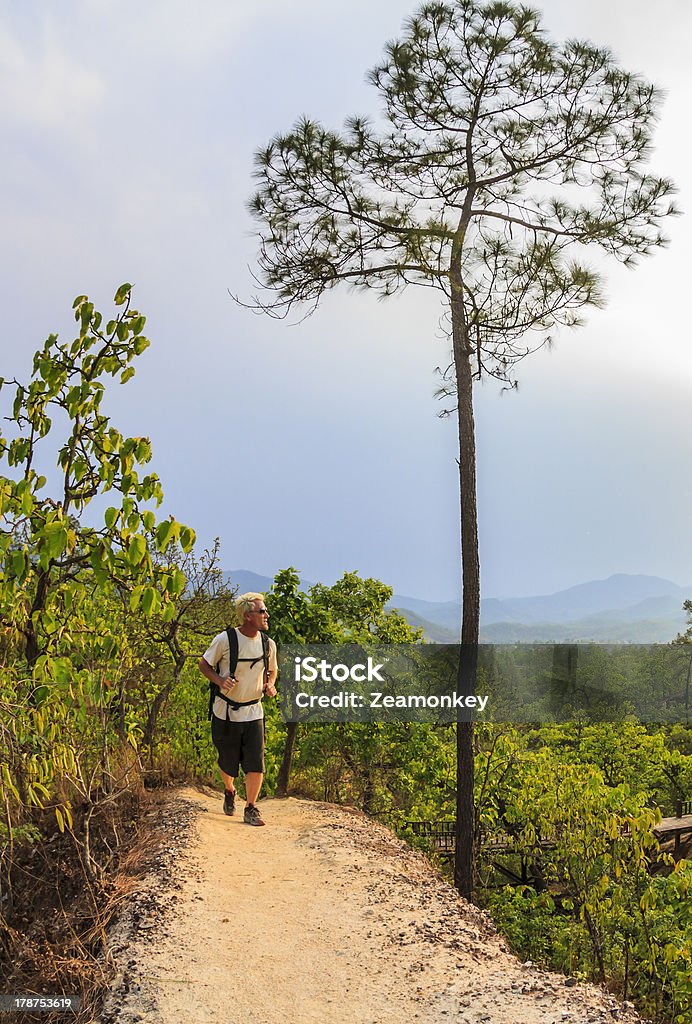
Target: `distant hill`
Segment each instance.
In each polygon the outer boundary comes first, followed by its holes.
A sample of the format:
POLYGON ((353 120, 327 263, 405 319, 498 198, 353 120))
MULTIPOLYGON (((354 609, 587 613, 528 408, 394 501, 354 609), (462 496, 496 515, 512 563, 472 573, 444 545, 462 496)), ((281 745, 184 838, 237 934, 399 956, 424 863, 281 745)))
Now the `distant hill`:
POLYGON ((482 643, 606 643, 640 644, 645 643, 669 643, 684 627, 684 617, 680 616, 680 622, 669 619, 645 619, 618 623, 598 620, 597 616, 570 623, 549 623, 528 625, 516 623, 497 623, 481 628, 480 637, 482 643))
MULTIPOLYGON (((587 616, 619 610, 632 609, 650 599, 668 599, 666 615, 674 605, 681 606, 683 601, 692 594, 692 589, 678 586, 670 581, 655 576, 616 574, 606 579, 587 582, 550 595, 499 600, 490 598, 482 601, 481 619, 483 625, 500 622, 536 623, 553 622, 571 622, 587 616)), ((642 618, 639 612, 625 618, 642 618)))
POLYGON ((237 588, 238 593, 254 592, 265 593, 270 590, 273 580, 271 577, 261 575, 249 570, 240 569, 223 572, 224 580, 228 583, 237 588))
MULTIPOLYGON (((451 627, 445 626, 435 622, 430 621, 407 609, 396 608, 412 627, 416 628, 421 627, 423 630, 425 639, 430 642, 442 644, 452 644, 458 642, 459 634, 459 626, 451 627)), ((390 602, 387 609, 393 609, 395 606, 390 602)))
POLYGON ((451 631, 452 637, 446 641, 439 639, 438 642, 456 642, 459 633, 461 617, 461 605, 457 602, 432 602, 412 597, 394 594, 389 604, 390 607, 395 607, 405 615, 413 625, 413 620, 408 618, 410 612, 422 622, 425 621, 445 631, 451 631))
MULTIPOLYGON (((692 586, 682 587, 657 576, 616 574, 606 579, 587 582, 550 595, 504 599, 485 598, 481 602, 481 642, 496 643, 536 642, 661 643, 669 642, 685 628, 684 601, 692 596, 692 586)), ((387 607, 399 609, 412 626, 422 626, 427 640, 439 643, 458 642, 461 616, 460 602, 433 602, 410 596, 395 594, 387 607)), ((271 587, 273 578, 245 570, 231 570, 223 576, 242 591, 267 592, 271 587)), ((306 590, 312 583, 302 579, 300 588, 306 590)))
MULTIPOLYGON (((685 626, 685 616, 682 610, 683 602, 692 596, 692 586, 682 587, 656 576, 616 574, 606 579, 587 582, 550 595, 508 599, 482 599, 480 641, 494 643, 574 641, 605 643, 658 643, 671 641, 685 626)), ((424 627, 428 639, 440 642, 451 642, 458 638, 461 613, 460 604, 452 602, 433 603, 395 595, 392 602, 410 621, 418 624, 423 617, 433 628, 424 627)))

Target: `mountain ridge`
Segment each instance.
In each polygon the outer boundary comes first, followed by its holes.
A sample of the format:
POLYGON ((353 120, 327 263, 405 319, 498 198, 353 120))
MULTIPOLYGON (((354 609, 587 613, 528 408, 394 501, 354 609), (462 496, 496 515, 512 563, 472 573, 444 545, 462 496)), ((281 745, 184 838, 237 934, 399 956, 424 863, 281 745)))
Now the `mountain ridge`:
MULTIPOLYGON (((686 627, 682 606, 685 599, 692 598, 692 586, 682 587, 664 578, 650 575, 617 573, 603 579, 588 581, 551 594, 503 599, 486 597, 481 602, 481 626, 480 637, 482 642, 573 642, 655 643, 668 642, 686 627)), ((394 594, 387 607, 398 609, 413 626, 422 626, 427 640, 440 643, 458 642, 461 616, 461 602, 450 601, 434 602, 408 595, 394 594)), ((247 570, 224 571, 224 577, 244 590, 268 591, 272 584, 272 578, 247 570)), ((307 590, 311 581, 301 580, 301 589, 307 590)))

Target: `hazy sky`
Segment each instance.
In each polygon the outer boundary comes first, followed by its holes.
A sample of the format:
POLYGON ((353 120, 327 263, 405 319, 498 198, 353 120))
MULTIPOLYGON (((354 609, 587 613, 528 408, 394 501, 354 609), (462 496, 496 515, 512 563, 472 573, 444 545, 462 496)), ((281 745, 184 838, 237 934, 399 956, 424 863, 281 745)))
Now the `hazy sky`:
MULTIPOLYGON (((0 45, 2 370, 25 376, 34 351, 52 330, 70 336, 72 297, 85 292, 106 310, 121 281, 135 282, 135 305, 147 316, 152 346, 139 361, 135 379, 109 396, 107 410, 121 430, 150 436, 166 495, 165 511, 194 526, 202 544, 221 536, 224 565, 268 573, 292 563, 311 579, 329 582, 349 568, 382 578, 402 594, 449 599, 459 591, 457 473, 454 422, 437 418, 434 367, 449 360, 437 323, 441 307, 428 291, 415 288, 385 304, 345 291, 332 293, 315 316, 298 327, 257 317, 233 304, 227 289, 249 296, 255 247, 245 201, 252 190, 252 152, 305 113, 337 128, 350 113, 377 113, 377 96, 363 78, 416 5, 398 0, 331 5, 315 0, 237 2, 233 0, 63 0, 0 0, 0 45)), ((692 585, 692 429, 692 349, 687 324, 692 221, 688 215, 669 225, 673 245, 630 272, 613 263, 608 274, 608 308, 521 365, 519 393, 502 394, 493 382, 478 389, 477 410, 482 578, 485 597, 544 593, 614 572, 651 573, 692 585)), ((689 45, 692 7, 686 0, 545 1, 543 22, 552 37, 581 36, 611 47, 623 65, 648 76, 667 91, 652 168, 677 180, 682 210, 691 210, 689 45)))

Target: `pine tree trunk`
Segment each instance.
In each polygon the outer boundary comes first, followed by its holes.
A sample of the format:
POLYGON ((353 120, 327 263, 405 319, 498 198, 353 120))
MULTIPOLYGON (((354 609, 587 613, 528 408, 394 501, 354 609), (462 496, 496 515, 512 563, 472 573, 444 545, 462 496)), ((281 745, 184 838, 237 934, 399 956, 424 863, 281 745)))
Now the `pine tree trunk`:
MULTIPOLYGON (((462 601, 461 652, 457 687, 459 692, 474 693, 475 687, 480 611, 480 568, 478 546, 475 433, 473 402, 473 381, 471 369, 471 356, 464 316, 463 295, 460 273, 457 280, 452 273, 452 331, 458 405, 460 512, 462 567, 462 601)), ((454 881, 459 892, 469 900, 473 898, 475 816, 474 803, 474 730, 472 722, 457 722, 457 803, 454 881)))

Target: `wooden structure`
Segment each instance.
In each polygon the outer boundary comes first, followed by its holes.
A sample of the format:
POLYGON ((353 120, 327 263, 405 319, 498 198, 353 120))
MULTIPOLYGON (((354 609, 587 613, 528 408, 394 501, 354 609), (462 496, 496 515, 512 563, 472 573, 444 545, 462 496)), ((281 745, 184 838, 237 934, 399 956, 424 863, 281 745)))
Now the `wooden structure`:
POLYGON ((440 821, 409 821, 405 823, 411 828, 413 835, 428 840, 433 848, 445 859, 453 858, 455 850, 455 835, 456 821, 447 819, 440 821))
MULTIPOLYGON (((407 826, 411 828, 413 835, 427 840, 434 850, 439 854, 442 859, 453 859, 455 851, 455 822, 452 818, 435 821, 406 821, 407 826)), ((484 851, 501 852, 513 852, 514 846, 511 837, 494 835, 490 837, 482 830, 479 843, 484 851)), ((539 844, 544 848, 550 848, 554 846, 553 842, 545 840, 539 844)))
POLYGON ((664 818, 654 827, 654 833, 659 840, 672 836, 674 837, 674 854, 676 858, 680 856, 682 836, 686 834, 692 835, 692 800, 683 801, 679 799, 676 803, 676 812, 675 816, 664 818))
MULTIPOLYGON (((406 821, 414 836, 426 839, 434 849, 444 859, 453 859, 455 850, 455 821, 451 819, 434 821, 406 821)), ((676 801, 676 811, 675 816, 662 819, 653 829, 658 840, 673 836, 675 840, 674 855, 679 858, 683 834, 692 836, 692 799, 684 801, 680 800, 676 801)), ((503 838, 495 836, 489 840, 481 834, 481 849, 499 852, 512 852, 512 843, 510 837, 503 838)), ((555 844, 544 841, 539 845, 548 848, 555 844)))

